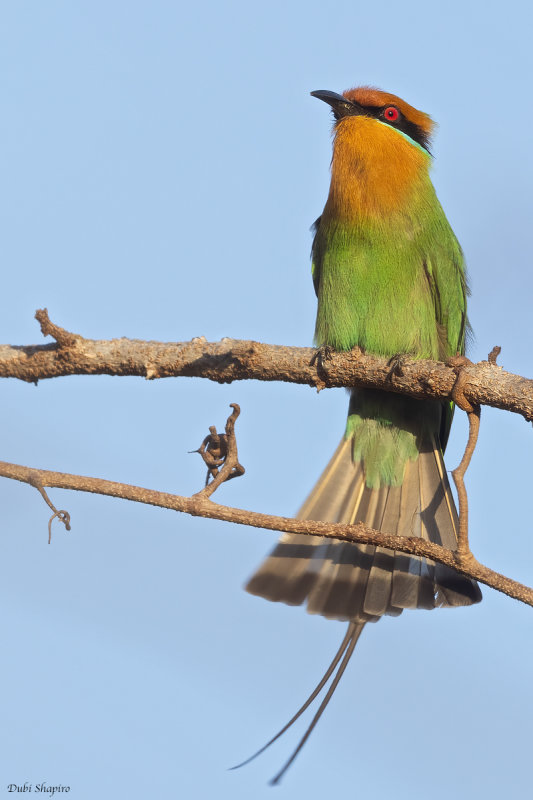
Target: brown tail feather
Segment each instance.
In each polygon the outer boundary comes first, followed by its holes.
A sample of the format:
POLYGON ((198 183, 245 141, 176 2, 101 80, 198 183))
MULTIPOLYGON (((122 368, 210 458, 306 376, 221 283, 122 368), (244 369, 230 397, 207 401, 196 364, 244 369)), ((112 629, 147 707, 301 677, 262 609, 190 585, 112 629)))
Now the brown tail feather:
MULTIPOLYGON (((398 615, 405 608, 428 608, 467 605, 480 601, 482 595, 476 583, 459 575, 449 568, 425 559, 369 545, 359 545, 304 535, 284 534, 274 550, 248 582, 246 590, 267 599, 293 604, 307 603, 307 611, 330 618, 350 621, 347 633, 332 663, 313 693, 285 727, 253 756, 258 755, 285 732, 318 695, 339 663, 336 674, 317 712, 292 755, 271 783, 277 783, 299 753, 329 702, 347 665, 365 623, 378 620, 383 614, 398 615)), ((418 536, 452 549, 456 547, 458 520, 440 449, 433 439, 415 461, 407 463, 402 486, 373 489, 366 486, 362 465, 351 461, 351 441, 343 440, 299 513, 300 518, 349 523, 361 521, 378 530, 404 536, 418 536)))
MULTIPOLYGON (((368 545, 357 545, 301 535, 285 534, 245 587, 247 591, 271 600, 297 605, 307 601, 307 610, 329 618, 359 622, 376 621, 384 614, 397 615, 405 608, 427 608, 469 605, 482 599, 476 583, 459 575, 449 568, 425 559, 368 545)), ((350 440, 343 440, 298 515, 302 518, 349 523, 361 521, 378 530, 404 536, 418 536, 451 549, 456 547, 458 524, 457 515, 440 450, 435 441, 428 442, 416 460, 407 463, 402 486, 373 489, 366 487, 362 464, 352 462, 350 440)))

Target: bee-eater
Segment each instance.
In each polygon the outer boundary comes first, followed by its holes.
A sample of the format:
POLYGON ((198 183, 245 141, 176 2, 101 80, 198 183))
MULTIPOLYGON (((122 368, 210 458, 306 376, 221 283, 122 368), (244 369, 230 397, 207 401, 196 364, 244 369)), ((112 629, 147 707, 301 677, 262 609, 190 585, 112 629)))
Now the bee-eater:
MULTIPOLYGON (((462 251, 438 200, 429 175, 432 159, 428 148, 434 124, 430 117, 394 95, 364 86, 344 92, 316 91, 311 94, 331 106, 335 119, 330 191, 322 214, 316 222, 312 253, 312 273, 318 304, 314 343, 343 352, 356 346, 377 356, 443 360, 464 351, 467 327, 465 266, 462 251)), ((379 390, 352 389, 344 438, 299 513, 300 518, 345 523, 362 522, 379 531, 405 536, 417 536, 454 550, 459 522, 442 457, 454 412, 451 402, 420 400, 379 390)), ((383 614, 398 615, 406 608, 456 607, 480 602, 479 585, 438 563, 377 547, 286 533, 246 586, 250 593, 296 606, 306 601, 308 612, 349 622, 347 633, 333 661, 315 691, 291 721, 289 726, 320 692, 337 667, 330 689, 300 744, 274 782, 279 779, 306 740, 328 702, 346 666, 365 623, 378 621, 383 614)))

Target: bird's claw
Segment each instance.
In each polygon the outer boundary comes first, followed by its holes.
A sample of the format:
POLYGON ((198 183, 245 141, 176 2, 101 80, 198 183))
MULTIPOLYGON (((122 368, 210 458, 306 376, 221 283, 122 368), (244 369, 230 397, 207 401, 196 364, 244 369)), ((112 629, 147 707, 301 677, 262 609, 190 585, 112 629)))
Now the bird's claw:
POLYGON ((391 357, 387 363, 389 368, 388 379, 392 381, 394 377, 403 377, 404 373, 403 368, 409 362, 410 356, 404 353, 405 354, 397 354, 391 357))
POLYGON ((317 366, 324 366, 324 363, 331 360, 333 353, 335 353, 335 348, 329 345, 322 345, 317 347, 313 356, 310 363, 311 366, 317 364, 317 366))
POLYGON ((445 362, 447 366, 452 368, 456 375, 456 380, 451 394, 453 402, 462 410, 470 414, 475 410, 474 407, 466 397, 464 393, 464 389, 466 382, 466 375, 464 368, 473 364, 465 355, 456 354, 458 355, 448 358, 445 362))

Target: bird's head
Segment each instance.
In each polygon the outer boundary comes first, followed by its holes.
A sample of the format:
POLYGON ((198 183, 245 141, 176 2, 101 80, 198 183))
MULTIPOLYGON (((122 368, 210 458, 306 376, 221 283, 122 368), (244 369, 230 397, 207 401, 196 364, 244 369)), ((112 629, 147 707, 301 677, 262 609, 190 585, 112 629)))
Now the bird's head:
POLYGON ((434 124, 430 117, 394 95, 371 87, 361 87, 345 91, 342 95, 326 90, 318 90, 310 94, 327 103, 332 109, 335 116, 331 187, 329 201, 330 209, 335 215, 344 217, 365 216, 382 217, 403 209, 414 194, 419 194, 420 181, 426 181, 431 160, 429 146, 434 124))
POLYGON ((336 126, 342 121, 349 120, 353 123, 357 117, 373 120, 381 125, 385 125, 400 133, 412 143, 428 151, 434 123, 428 115, 410 105, 395 95, 370 87, 360 87, 345 91, 342 95, 328 90, 320 90, 311 92, 312 96, 325 102, 331 106, 336 122, 336 126))

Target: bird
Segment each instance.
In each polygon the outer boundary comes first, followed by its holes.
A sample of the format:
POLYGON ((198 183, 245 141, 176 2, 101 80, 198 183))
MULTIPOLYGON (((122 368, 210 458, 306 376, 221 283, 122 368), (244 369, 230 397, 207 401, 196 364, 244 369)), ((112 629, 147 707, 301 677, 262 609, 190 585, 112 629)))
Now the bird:
MULTIPOLYGON (((429 174, 433 159, 430 149, 434 123, 431 117, 393 94, 364 85, 339 94, 326 89, 310 93, 333 111, 333 148, 329 194, 323 212, 313 225, 312 276, 318 303, 314 339, 317 348, 344 352, 354 348, 401 363, 402 358, 444 360, 463 353, 469 328, 466 309, 468 290, 463 252, 439 202, 429 174)), ((297 516, 304 519, 344 523, 361 522, 382 533, 420 537, 450 549, 457 547, 458 517, 443 458, 455 407, 451 401, 419 399, 372 388, 353 388, 350 393, 347 423, 341 442, 297 516)), ((300 751, 334 693, 365 625, 386 615, 397 616, 405 609, 469 606, 482 600, 478 583, 428 559, 372 546, 286 532, 244 587, 252 594, 289 605, 306 604, 308 613, 348 622, 348 630, 331 664, 312 694, 285 727, 251 758, 262 752, 289 728, 334 677, 320 707, 292 755, 271 782, 277 784, 300 751)))

